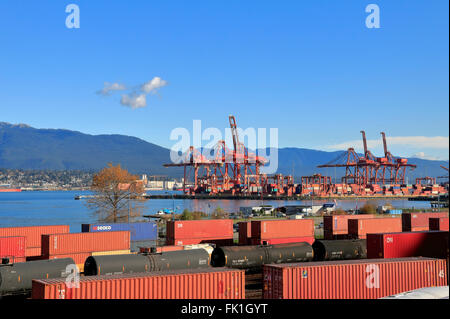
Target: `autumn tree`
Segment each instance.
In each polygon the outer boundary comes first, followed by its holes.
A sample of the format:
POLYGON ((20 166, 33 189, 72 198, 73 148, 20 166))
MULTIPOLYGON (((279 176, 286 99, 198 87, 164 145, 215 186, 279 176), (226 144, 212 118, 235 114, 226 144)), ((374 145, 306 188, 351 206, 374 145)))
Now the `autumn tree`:
POLYGON ((108 166, 93 176, 92 184, 90 189, 95 194, 87 199, 86 204, 93 212, 99 221, 104 222, 129 222, 130 217, 135 217, 140 215, 141 202, 137 201, 131 202, 137 197, 141 195, 144 191, 143 183, 139 181, 137 176, 131 174, 126 170, 121 168, 120 165, 114 166, 110 162, 108 166))
POLYGON ((376 214, 376 210, 377 206, 376 207, 376 202, 371 201, 367 201, 360 209, 360 213, 363 214, 376 214))

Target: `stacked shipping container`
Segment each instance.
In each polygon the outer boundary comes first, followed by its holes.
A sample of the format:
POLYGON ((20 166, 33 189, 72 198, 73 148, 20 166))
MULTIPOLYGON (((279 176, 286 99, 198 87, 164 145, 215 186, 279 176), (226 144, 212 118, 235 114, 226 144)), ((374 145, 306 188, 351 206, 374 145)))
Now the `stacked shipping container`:
POLYGON ((81 233, 42 235, 42 259, 50 259, 73 258, 78 267, 83 271, 84 264, 85 260, 95 252, 106 252, 106 254, 125 254, 129 253, 130 245, 130 231, 115 231, 113 232, 81 233))
POLYGON ((25 249, 25 256, 28 257, 41 256, 41 235, 47 234, 64 233, 69 233, 70 229, 68 225, 49 225, 47 226, 34 226, 18 227, 0 228, 0 237, 5 237, 18 236, 25 237, 26 248, 25 249))
POLYGON ((448 217, 448 212, 442 213, 402 213, 402 230, 406 232, 417 231, 425 231, 429 230, 429 218, 435 218, 448 217))
POLYGON ((157 224, 154 222, 142 222, 140 223, 127 223, 87 224, 82 224, 82 232, 98 232, 121 231, 130 231, 130 238, 131 242, 130 247, 135 251, 139 251, 139 247, 146 246, 157 246, 158 234, 157 224))
POLYGON ((367 258, 391 258, 414 257, 418 257, 447 258, 449 253, 449 232, 433 231, 431 232, 406 232, 394 233, 372 234, 367 234, 367 258))
POLYGON ((15 237, 0 237, 0 258, 9 258, 9 262, 12 263, 21 262, 25 262, 25 256, 26 238, 17 236, 15 237))
POLYGON ((361 215, 339 215, 325 216, 323 217, 324 227, 324 239, 328 240, 337 239, 348 239, 348 220, 353 219, 363 219, 374 218, 375 216, 371 214, 363 214, 361 215))
POLYGON ((314 239, 314 219, 301 219, 299 220, 278 220, 256 221, 251 222, 251 245, 268 244, 277 244, 299 242, 306 242, 313 245, 314 239))
POLYGON ((367 233, 374 233, 397 232, 402 232, 402 220, 399 218, 387 217, 389 218, 381 218, 359 219, 354 219, 348 220, 348 227, 349 237, 353 239, 366 239, 367 233))
POLYGON ((163 272, 127 274, 121 275, 80 277, 79 288, 68 288, 64 279, 33 280, 32 289, 32 299, 39 299, 245 299, 245 284, 244 271, 220 268, 205 270, 190 270, 163 272))
POLYGON ((302 263, 293 264, 265 265, 263 270, 264 286, 264 299, 375 299, 425 287, 447 286, 447 276, 446 261, 441 259, 421 258, 405 258, 403 259, 382 259, 302 263))
POLYGON ((166 245, 185 245, 205 243, 213 243, 219 246, 224 245, 224 246, 233 244, 233 221, 230 219, 219 219, 215 220, 201 220, 179 221, 168 221, 166 225, 166 245))

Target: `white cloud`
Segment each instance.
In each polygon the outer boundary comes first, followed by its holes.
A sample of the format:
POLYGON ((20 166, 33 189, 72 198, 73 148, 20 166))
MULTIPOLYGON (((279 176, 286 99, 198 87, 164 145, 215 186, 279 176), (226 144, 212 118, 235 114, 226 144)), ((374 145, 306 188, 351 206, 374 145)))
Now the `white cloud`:
POLYGON ((411 154, 411 158, 416 158, 428 160, 435 160, 433 161, 443 160, 443 159, 436 157, 426 155, 424 152, 419 152, 412 155, 411 154))
POLYGON ((159 77, 154 77, 153 79, 145 83, 141 86, 141 90, 146 93, 156 93, 157 89, 158 89, 167 85, 168 83, 167 81, 163 80, 159 77))
POLYGON ((104 88, 101 90, 97 91, 97 94, 100 94, 105 96, 112 95, 110 94, 114 91, 119 91, 126 90, 126 89, 125 85, 118 83, 116 83, 104 82, 104 88))
POLYGON ((131 107, 133 109, 139 108, 146 107, 146 95, 144 94, 140 94, 132 93, 131 95, 125 94, 122 95, 120 103, 125 106, 131 107))
MULTIPOLYGON (((392 145, 396 145, 407 146, 417 148, 447 149, 449 149, 449 137, 439 136, 432 137, 418 136, 401 136, 399 137, 386 137, 388 148, 392 145)), ((363 149, 362 137, 360 140, 355 140, 343 142, 338 144, 330 145, 324 147, 328 149, 339 150, 343 150, 352 147, 359 150, 363 149)), ((369 149, 383 146, 381 136, 380 138, 375 140, 367 140, 367 144, 369 149)))
POLYGON ((155 76, 149 81, 133 89, 127 89, 125 85, 117 83, 104 82, 104 88, 96 93, 105 96, 109 96, 115 91, 121 91, 128 90, 128 93, 122 94, 120 102, 123 105, 129 107, 133 109, 147 107, 147 94, 156 94, 159 89, 169 84, 167 81, 163 80, 159 77, 155 76))

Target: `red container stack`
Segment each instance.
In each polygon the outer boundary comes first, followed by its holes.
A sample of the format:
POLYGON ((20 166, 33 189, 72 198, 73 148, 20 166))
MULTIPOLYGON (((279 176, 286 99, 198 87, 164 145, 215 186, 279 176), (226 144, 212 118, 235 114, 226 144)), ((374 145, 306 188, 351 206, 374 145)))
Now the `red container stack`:
POLYGON ((20 236, 26 238, 25 257, 41 256, 41 235, 47 234, 64 233, 69 233, 70 229, 69 225, 48 225, 46 226, 32 226, 20 227, 0 228, 0 237, 20 236))
POLYGON ((265 265, 263 270, 264 286, 264 299, 376 299, 408 291, 426 287, 447 286, 447 272, 446 261, 441 259, 421 258, 404 258, 402 259, 379 259, 344 261, 314 262, 306 263, 271 265, 265 265))
POLYGON ((25 251, 26 237, 0 237, 0 258, 9 258, 10 263, 25 262, 25 251))
POLYGON ((213 243, 219 246, 224 245, 233 245, 233 221, 230 219, 218 219, 214 220, 201 220, 179 221, 167 221, 166 245, 185 245, 205 243, 213 243))
POLYGON ((447 217, 442 217, 440 218, 429 218, 429 230, 432 231, 449 231, 449 218, 447 217))
POLYGON ((369 233, 375 233, 398 232, 402 232, 402 220, 399 218, 394 218, 390 217, 388 218, 374 218, 368 219, 348 220, 349 238, 356 239, 366 239, 366 235, 369 233))
POLYGON ((73 258, 76 264, 81 266, 90 255, 94 252, 130 250, 130 231, 115 231, 113 232, 74 233, 63 234, 42 235, 42 257, 45 259, 73 258))
POLYGON ((367 237, 367 258, 391 258, 414 257, 422 256, 423 257, 440 258, 444 259, 448 257, 449 251, 449 232, 439 231, 431 231, 427 232, 402 232, 398 233, 368 234, 367 237))
POLYGON ((435 218, 448 217, 448 211, 443 213, 402 213, 402 231, 408 232, 415 231, 429 231, 429 218, 435 218))
POLYGON ((363 219, 374 218, 374 215, 370 214, 363 214, 359 215, 339 215, 325 216, 323 217, 324 227, 324 240, 343 239, 348 239, 348 220, 353 219, 363 219))
POLYGON ((276 244, 298 242, 307 242, 311 245, 314 241, 314 219, 301 219, 297 220, 278 220, 256 221, 251 222, 251 245, 268 244, 276 244))
POLYGON ((80 277, 79 288, 67 287, 64 279, 33 280, 32 287, 32 299, 39 299, 245 299, 245 282, 244 271, 220 268, 205 270, 187 270, 166 272, 140 273, 120 275, 100 276, 80 277))

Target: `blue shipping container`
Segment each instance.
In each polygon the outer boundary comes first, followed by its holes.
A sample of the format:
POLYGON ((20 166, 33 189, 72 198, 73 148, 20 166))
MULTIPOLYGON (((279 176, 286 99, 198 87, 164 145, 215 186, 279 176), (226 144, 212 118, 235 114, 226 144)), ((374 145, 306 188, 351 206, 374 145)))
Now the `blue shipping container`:
POLYGON ((131 237, 131 241, 157 240, 158 238, 157 224, 154 222, 144 222, 140 223, 110 223, 86 224, 82 224, 82 232, 91 232, 114 231, 130 231, 131 237))
POLYGON ((388 213, 386 214, 391 214, 398 215, 402 214, 402 210, 400 209, 397 209, 393 210, 389 210, 385 211, 388 213))

